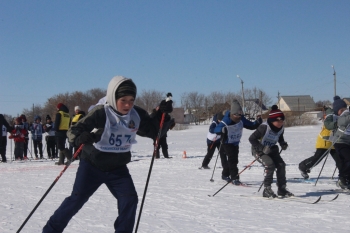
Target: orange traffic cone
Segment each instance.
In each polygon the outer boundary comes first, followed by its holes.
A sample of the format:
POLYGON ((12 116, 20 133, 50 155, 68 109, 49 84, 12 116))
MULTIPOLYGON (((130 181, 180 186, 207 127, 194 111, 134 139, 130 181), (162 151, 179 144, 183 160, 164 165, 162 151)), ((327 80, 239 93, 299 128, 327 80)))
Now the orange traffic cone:
POLYGON ((182 158, 187 158, 186 154, 186 150, 185 152, 184 150, 182 158))

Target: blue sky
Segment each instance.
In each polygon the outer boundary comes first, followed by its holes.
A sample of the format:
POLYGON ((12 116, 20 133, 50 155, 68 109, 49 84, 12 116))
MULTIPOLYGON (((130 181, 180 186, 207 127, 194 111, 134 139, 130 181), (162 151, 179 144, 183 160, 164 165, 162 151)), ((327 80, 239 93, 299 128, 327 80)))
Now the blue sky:
POLYGON ((337 94, 343 97, 350 97, 350 29, 350 0, 327 1, 320 0, 294 1, 277 0, 221 1, 194 0, 190 1, 173 0, 165 1, 80 1, 76 0, 48 1, 12 1, 0 0, 0 113, 15 115, 20 114, 23 108, 30 108, 34 104, 43 104, 50 97, 56 94, 77 91, 86 91, 93 88, 106 88, 110 79, 116 75, 123 75, 134 80, 140 90, 155 90, 165 92, 172 92, 175 100, 179 106, 181 94, 194 91, 207 95, 213 91, 238 92, 242 86, 237 74, 244 80, 244 88, 261 88, 276 101, 278 91, 283 95, 310 95, 316 100, 332 100, 334 93, 333 64, 337 74, 337 94))

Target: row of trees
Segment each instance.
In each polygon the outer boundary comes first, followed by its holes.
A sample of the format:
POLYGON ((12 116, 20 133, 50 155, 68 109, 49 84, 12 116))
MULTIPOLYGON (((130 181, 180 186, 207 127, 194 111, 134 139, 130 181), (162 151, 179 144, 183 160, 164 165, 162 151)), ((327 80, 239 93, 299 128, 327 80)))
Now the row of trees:
MULTIPOLYGON (((236 99, 243 105, 242 93, 229 92, 225 93, 215 91, 207 95, 197 92, 189 92, 181 94, 181 100, 180 104, 174 102, 174 107, 181 107, 194 116, 194 121, 200 121, 203 119, 207 118, 220 111, 228 109, 232 100, 236 99)), ((105 96, 106 90, 98 88, 84 92, 78 91, 71 93, 58 94, 51 97, 42 105, 34 105, 31 107, 25 108, 22 113, 26 115, 28 121, 33 121, 34 117, 38 115, 45 119, 46 115, 52 116, 53 118, 57 111, 56 107, 58 103, 63 103, 70 109, 70 113, 73 115, 74 107, 78 105, 86 112, 90 106, 96 104, 101 98, 105 96)), ((266 94, 263 90, 256 88, 244 89, 244 95, 245 99, 244 103, 245 109, 245 113, 249 116, 255 116, 259 110, 252 104, 254 100, 260 107, 265 106, 270 106, 272 104, 272 98, 266 94)), ((166 93, 154 90, 142 90, 137 96, 135 104, 150 112, 165 98, 166 93)), ((325 101, 320 101, 316 104, 322 107, 325 103, 325 101)), ((13 116, 5 115, 6 118, 11 121, 12 117, 13 116)))

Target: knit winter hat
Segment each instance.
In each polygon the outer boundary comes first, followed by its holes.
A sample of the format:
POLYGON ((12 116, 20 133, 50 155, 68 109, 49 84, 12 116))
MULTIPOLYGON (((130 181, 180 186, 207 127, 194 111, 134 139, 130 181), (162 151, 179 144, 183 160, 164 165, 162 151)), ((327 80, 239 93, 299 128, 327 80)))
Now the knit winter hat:
POLYGON ((47 115, 46 118, 46 120, 51 120, 51 119, 50 115, 47 115))
POLYGON ((279 120, 285 120, 285 117, 283 112, 280 109, 279 110, 277 105, 273 105, 271 108, 271 110, 269 114, 268 120, 271 122, 279 120))
POLYGON ((19 117, 15 118, 15 120, 16 122, 21 123, 23 118, 22 117, 19 117))
POLYGON ((118 99, 125 96, 133 96, 135 99, 137 91, 137 90, 136 86, 132 80, 127 80, 120 84, 120 85, 115 93, 115 98, 118 99))
POLYGON ((238 114, 242 115, 243 113, 241 106, 238 101, 237 99, 234 99, 231 103, 230 113, 233 114, 238 114))
POLYGON ((23 113, 22 115, 21 113, 20 118, 26 122, 27 120, 25 115, 23 113))
POLYGON ((41 117, 39 116, 35 116, 34 121, 35 121, 39 119, 41 122, 41 117))
POLYGON ((168 92, 170 93, 167 93, 166 98, 167 96, 166 101, 166 102, 172 99, 172 93, 168 92))
POLYGON ((60 109, 63 105, 63 103, 58 103, 57 105, 57 109, 60 109))
POLYGON ((343 108, 347 108, 347 105, 344 100, 340 99, 340 97, 338 96, 336 96, 332 99, 334 99, 333 106, 333 110, 335 115, 338 115, 338 111, 343 108))
POLYGON ((81 110, 80 106, 75 106, 74 111, 79 110, 81 110))

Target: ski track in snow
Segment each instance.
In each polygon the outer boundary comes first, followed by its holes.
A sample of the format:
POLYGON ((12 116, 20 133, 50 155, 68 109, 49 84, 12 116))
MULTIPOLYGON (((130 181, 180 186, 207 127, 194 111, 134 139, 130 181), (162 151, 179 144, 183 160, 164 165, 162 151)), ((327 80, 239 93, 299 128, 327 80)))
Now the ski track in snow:
MULTIPOLYGON (((350 224, 348 218, 350 200, 349 193, 340 191, 335 185, 336 179, 331 179, 335 166, 334 161, 329 157, 316 187, 313 182, 320 172, 323 162, 313 169, 310 175, 311 181, 302 181, 298 168, 299 162, 313 155, 315 148, 315 140, 321 128, 320 125, 288 128, 285 131, 285 139, 289 145, 288 149, 280 154, 286 163, 288 189, 297 196, 313 201, 318 195, 323 195, 322 200, 330 200, 339 192, 339 198, 332 202, 321 201, 313 205, 291 201, 285 202, 256 198, 242 197, 238 195, 262 196, 262 189, 257 193, 263 179, 263 169, 257 161, 241 174, 241 181, 252 185, 244 187, 228 185, 213 197, 209 197, 226 184, 221 178, 221 166, 219 157, 213 178, 215 182, 210 182, 217 154, 217 150, 209 165, 210 169, 198 169, 206 153, 206 136, 209 125, 198 125, 182 131, 169 131, 167 137, 171 159, 155 159, 139 226, 138 232, 174 233, 201 232, 271 232, 349 232, 350 224), (187 155, 186 159, 182 158, 185 150, 187 155)), ((0 233, 16 232, 31 211, 65 166, 54 166, 54 161, 46 160, 42 162, 10 162, 0 165, 0 175, 2 200, 0 204, 0 233)), ((103 184, 78 213, 72 218, 64 233, 95 233, 114 232, 113 225, 118 214, 116 201, 103 184)), ((79 161, 75 161, 65 172, 20 232, 40 232, 48 219, 71 191, 79 161)), ((138 193, 140 207, 153 151, 153 140, 137 137, 138 144, 132 147, 132 162, 128 166, 138 193)), ((253 131, 244 130, 240 146, 239 165, 240 171, 254 160, 251 154, 248 138, 253 131)), ((7 156, 10 161, 10 139, 7 148, 7 156)), ((140 213, 137 209, 136 221, 140 213)), ((276 193, 277 189, 274 183, 273 188, 276 193)))

